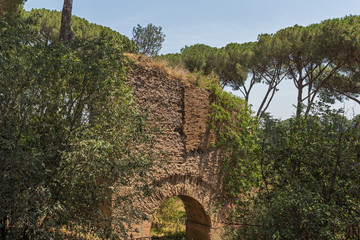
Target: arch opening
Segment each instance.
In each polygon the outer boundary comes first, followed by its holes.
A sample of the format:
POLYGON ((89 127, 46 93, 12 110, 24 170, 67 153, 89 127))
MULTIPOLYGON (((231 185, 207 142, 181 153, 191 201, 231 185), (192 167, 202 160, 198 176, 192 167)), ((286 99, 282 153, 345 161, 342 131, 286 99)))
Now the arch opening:
POLYGON ((151 231, 152 239, 167 239, 206 240, 210 240, 210 234, 211 222, 210 218, 206 213, 204 207, 198 201, 191 197, 184 195, 181 195, 172 197, 165 200, 153 216, 153 221, 151 231), (160 234, 162 230, 164 234, 160 234))
POLYGON ((185 239, 185 235, 186 229, 185 225, 186 219, 186 214, 185 207, 182 201, 179 197, 176 196, 166 199, 152 216, 151 233, 151 239, 174 239, 176 240, 185 239))

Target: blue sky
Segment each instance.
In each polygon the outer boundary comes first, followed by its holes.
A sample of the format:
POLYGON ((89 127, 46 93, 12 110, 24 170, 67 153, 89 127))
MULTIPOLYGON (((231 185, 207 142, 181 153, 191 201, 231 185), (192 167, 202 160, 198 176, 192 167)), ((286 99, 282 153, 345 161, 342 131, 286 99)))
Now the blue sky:
MULTIPOLYGON (((305 26, 313 23, 317 23, 325 19, 342 17, 346 15, 360 15, 360 0, 257 0, 184 0, 180 1, 170 0, 129 0, 125 1, 119 0, 73 0, 73 14, 86 19, 91 22, 109 27, 131 38, 132 34, 132 28, 138 24, 145 26, 149 23, 162 27, 166 35, 161 54, 178 52, 186 45, 201 43, 216 47, 221 47, 231 42, 244 43, 242 42, 256 41, 258 35, 262 33, 274 33, 283 28, 297 24, 305 26)), ((274 116, 284 119, 292 115, 295 111, 292 105, 295 101, 296 93, 290 83, 280 89, 269 110, 274 116)), ((26 11, 35 8, 44 8, 61 11, 63 0, 29 0, 25 5, 26 11)), ((260 88, 250 101, 255 107, 260 101, 261 89, 260 88)), ((360 113, 360 107, 351 102, 347 102, 345 108, 356 107, 356 113, 360 113)), ((336 106, 341 108, 344 103, 336 106)))

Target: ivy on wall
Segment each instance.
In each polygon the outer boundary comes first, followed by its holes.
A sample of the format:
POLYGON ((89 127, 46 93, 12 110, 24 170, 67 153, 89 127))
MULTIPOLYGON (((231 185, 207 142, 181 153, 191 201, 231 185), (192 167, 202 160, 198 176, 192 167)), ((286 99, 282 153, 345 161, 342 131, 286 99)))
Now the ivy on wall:
POLYGON ((224 158, 221 170, 224 175, 224 189, 228 196, 226 197, 237 197, 239 194, 239 189, 246 190, 250 190, 254 183, 258 177, 255 170, 256 166, 255 162, 250 160, 248 157, 256 147, 257 142, 258 122, 257 118, 253 116, 250 107, 246 101, 229 93, 224 91, 217 85, 214 84, 207 88, 212 92, 213 97, 213 101, 210 107, 209 121, 210 127, 215 133, 216 139, 214 146, 223 150, 224 158))

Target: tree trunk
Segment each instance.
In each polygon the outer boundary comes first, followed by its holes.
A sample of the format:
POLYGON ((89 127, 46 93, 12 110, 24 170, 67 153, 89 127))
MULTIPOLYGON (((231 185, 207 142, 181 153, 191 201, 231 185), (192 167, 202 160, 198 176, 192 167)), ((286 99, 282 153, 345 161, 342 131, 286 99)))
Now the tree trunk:
POLYGON ((60 34, 59 38, 61 42, 67 43, 72 40, 73 36, 73 33, 71 29, 71 16, 73 0, 64 0, 64 3, 62 12, 61 25, 60 30, 60 34))
POLYGON ((302 112, 302 101, 303 85, 303 81, 301 78, 298 82, 298 87, 297 85, 298 91, 297 102, 296 117, 297 121, 300 117, 302 112))

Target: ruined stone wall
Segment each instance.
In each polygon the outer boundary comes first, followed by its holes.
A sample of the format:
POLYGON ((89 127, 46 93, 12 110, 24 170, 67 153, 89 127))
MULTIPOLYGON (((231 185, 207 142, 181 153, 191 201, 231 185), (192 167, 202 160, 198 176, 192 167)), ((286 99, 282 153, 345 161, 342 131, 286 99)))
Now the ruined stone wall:
MULTIPOLYGON (((211 144, 214 140, 207 123, 207 118, 211 101, 211 95, 209 91, 195 86, 181 79, 177 79, 160 68, 153 65, 150 60, 143 57, 132 69, 129 74, 128 81, 134 92, 136 100, 140 108, 150 110, 151 116, 161 128, 161 133, 156 136, 156 143, 154 149, 158 154, 158 161, 160 165, 155 165, 151 172, 150 182, 153 189, 152 195, 138 202, 138 207, 150 216, 154 213, 167 198, 178 196, 183 200, 188 217, 187 228, 188 239, 195 235, 200 239, 212 239, 205 236, 206 232, 210 231, 209 237, 218 226, 216 216, 211 211, 221 195, 221 177, 219 173, 219 166, 221 158, 219 150, 212 148, 211 144)), ((133 233, 134 238, 148 238, 150 233, 151 222, 144 222, 138 226, 139 233, 133 233)))

